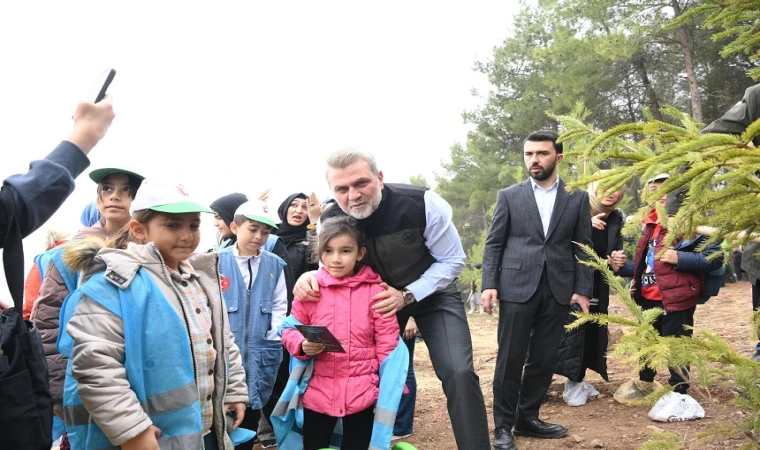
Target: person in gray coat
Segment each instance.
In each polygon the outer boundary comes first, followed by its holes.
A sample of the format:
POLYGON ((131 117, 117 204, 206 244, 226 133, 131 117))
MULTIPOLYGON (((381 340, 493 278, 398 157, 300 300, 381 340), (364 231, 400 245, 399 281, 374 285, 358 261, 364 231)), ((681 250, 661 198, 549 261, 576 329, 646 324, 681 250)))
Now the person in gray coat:
POLYGON ((494 410, 495 433, 494 450, 516 450, 513 434, 547 438, 558 438, 567 435, 567 429, 560 425, 547 423, 539 419, 540 404, 550 386, 560 338, 570 305, 578 303, 587 313, 593 290, 593 270, 579 262, 589 258, 575 242, 591 246, 591 218, 588 194, 584 191, 567 192, 556 168, 563 158, 563 145, 557 142, 558 135, 552 131, 539 131, 528 136, 524 143, 524 160, 530 175, 529 180, 499 191, 491 228, 487 237, 483 259, 482 298, 484 309, 491 315, 494 302, 499 301, 498 350, 494 379, 494 410))

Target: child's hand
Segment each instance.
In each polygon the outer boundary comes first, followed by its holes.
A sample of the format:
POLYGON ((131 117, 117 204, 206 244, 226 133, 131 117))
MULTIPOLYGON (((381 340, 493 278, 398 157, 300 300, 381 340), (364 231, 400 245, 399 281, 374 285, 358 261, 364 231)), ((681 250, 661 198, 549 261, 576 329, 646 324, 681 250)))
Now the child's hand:
POLYGON ((302 342, 302 350, 305 355, 309 356, 313 356, 318 354, 322 352, 325 348, 324 344, 313 343, 306 340, 302 342))
POLYGON ((660 259, 661 261, 669 264, 676 265, 678 264, 679 257, 678 256, 678 251, 673 250, 669 249, 662 255, 660 259))
POLYGON ((235 413, 235 420, 232 429, 236 429, 242 422, 244 418, 245 414, 246 408, 245 404, 241 402, 237 403, 225 403, 224 408, 226 414, 229 410, 233 410, 235 413))
POLYGON ((121 445, 122 450, 160 450, 157 440, 161 433, 160 429, 152 425, 150 427, 135 437, 121 445))

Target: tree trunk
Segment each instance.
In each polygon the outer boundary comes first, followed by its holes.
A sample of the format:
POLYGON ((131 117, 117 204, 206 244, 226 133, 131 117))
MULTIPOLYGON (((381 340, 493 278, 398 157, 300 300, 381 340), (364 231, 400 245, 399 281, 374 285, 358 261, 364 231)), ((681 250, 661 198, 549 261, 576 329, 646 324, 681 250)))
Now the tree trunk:
POLYGON ((659 102, 648 75, 645 63, 646 58, 646 54, 641 54, 634 57, 632 63, 639 77, 641 82, 645 89, 645 94, 651 111, 655 119, 662 121, 663 118, 659 102))
POLYGON ((633 97, 631 91, 630 75, 626 74, 624 86, 626 99, 626 109, 628 113, 631 124, 632 123, 636 122, 636 116, 635 111, 633 105, 633 97))
MULTIPOLYGON (((703 116, 699 88, 695 71, 694 52, 694 38, 690 28, 685 25, 681 25, 678 29, 677 33, 684 59, 684 66, 687 76, 689 87, 693 117, 699 122, 703 122, 703 116)), ((677 0, 670 0, 674 11, 674 17, 680 17, 683 13, 681 7, 677 0)))

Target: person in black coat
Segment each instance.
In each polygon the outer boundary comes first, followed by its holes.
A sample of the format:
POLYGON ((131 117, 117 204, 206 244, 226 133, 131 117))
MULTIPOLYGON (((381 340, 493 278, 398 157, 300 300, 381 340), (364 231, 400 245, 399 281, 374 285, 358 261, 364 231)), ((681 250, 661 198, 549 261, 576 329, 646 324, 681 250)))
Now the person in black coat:
POLYGON ((288 256, 284 258, 291 270, 296 280, 305 272, 311 270, 316 270, 319 266, 314 262, 310 262, 310 254, 309 250, 311 241, 316 238, 316 224, 321 213, 321 206, 314 193, 309 197, 302 193, 296 193, 287 197, 278 208, 278 215, 281 221, 275 233, 284 244, 287 249, 288 256))
MULTIPOLYGON (((563 334, 559 349, 558 361, 554 373, 568 377, 563 397, 570 406, 579 406, 598 394, 595 388, 584 380, 588 368, 594 371, 607 381, 606 353, 608 344, 608 327, 590 323, 578 329, 563 334)), ((592 242, 594 251, 601 257, 606 257, 615 272, 624 262, 622 255, 623 239, 621 232, 624 222, 624 214, 615 207, 622 201, 624 194, 622 189, 602 197, 604 193, 599 190, 599 182, 593 182, 588 189, 589 199, 592 218, 592 242)), ((610 290, 600 271, 594 271, 593 296, 590 302, 590 313, 608 313, 610 290)), ((569 315, 568 323, 574 321, 576 317, 569 315)))

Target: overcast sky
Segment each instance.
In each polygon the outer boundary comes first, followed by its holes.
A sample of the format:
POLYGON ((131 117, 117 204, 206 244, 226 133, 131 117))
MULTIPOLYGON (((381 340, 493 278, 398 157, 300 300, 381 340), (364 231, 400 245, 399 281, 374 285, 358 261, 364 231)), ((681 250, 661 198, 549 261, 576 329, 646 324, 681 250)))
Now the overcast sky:
MULTIPOLYGON (((374 154, 388 181, 402 182, 419 173, 431 180, 455 141, 463 142, 468 129, 460 115, 483 101, 470 95, 473 88, 487 93, 487 79, 471 69, 475 60, 487 60, 506 35, 519 2, 471 0, 467 2, 405 1, 366 2, 325 0, 280 2, 83 2, 3 2, 0 6, 0 124, 4 176, 25 171, 30 160, 43 157, 71 132, 71 115, 77 102, 88 95, 99 72, 113 66, 118 72, 109 93, 114 97, 117 116, 106 138, 91 154, 91 166, 77 181, 77 189, 50 222, 26 241, 27 263, 42 250, 42 232, 51 226, 76 231, 82 207, 95 198, 95 186, 85 174, 94 168, 115 166, 129 168, 152 178, 161 177, 185 183, 193 197, 206 204, 222 195, 239 190, 250 195, 271 187, 270 206, 275 209, 288 193, 316 191, 322 199, 328 192, 324 177, 324 160, 331 151, 352 145, 374 154)), ((202 247, 207 248, 214 239, 211 217, 204 221, 202 247)), ((6 285, 1 283, 0 296, 5 299, 6 285)))

